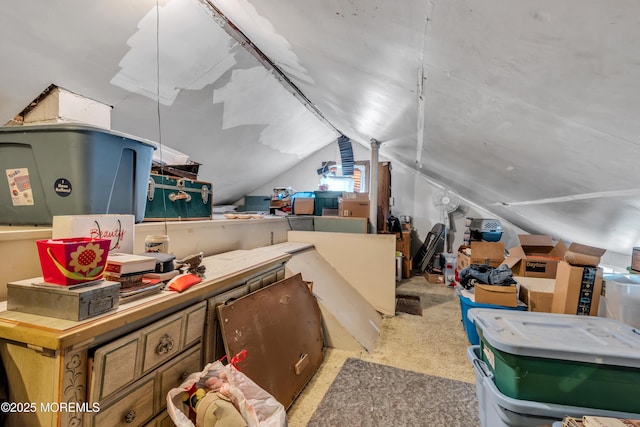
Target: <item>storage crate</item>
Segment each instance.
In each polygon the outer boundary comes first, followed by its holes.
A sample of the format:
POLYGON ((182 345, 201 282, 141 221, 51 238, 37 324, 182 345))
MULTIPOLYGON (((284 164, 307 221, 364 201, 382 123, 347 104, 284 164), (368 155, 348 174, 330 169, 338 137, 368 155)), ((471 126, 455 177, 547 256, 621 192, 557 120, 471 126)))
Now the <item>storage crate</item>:
POLYGON ((146 203, 146 193, 155 145, 127 135, 91 126, 61 124, 54 125, 20 126, 0 128, 0 169, 5 173, 8 184, 5 191, 0 191, 0 223, 16 225, 50 225, 54 215, 110 214, 133 214, 136 222, 143 222, 146 203))
POLYGON ((616 274, 606 274, 603 276, 606 301, 606 306, 605 310, 606 316, 623 322, 640 329, 640 275, 632 274, 628 275, 616 274))
POLYGON ((338 198, 342 197, 343 192, 339 191, 315 191, 314 216, 322 216, 323 209, 338 209, 338 198))
POLYGON ((515 310, 526 310, 526 306, 520 305, 516 307, 512 307, 488 304, 477 303, 471 300, 470 296, 465 296, 464 292, 459 291, 458 294, 460 301, 461 312, 463 327, 467 335, 470 344, 474 345, 478 345, 480 341, 475 324, 468 317, 468 311, 472 308, 487 308, 492 309, 515 310))
POLYGON ((185 178, 162 175, 152 173, 148 178, 149 183, 145 214, 145 221, 186 220, 206 220, 212 218, 213 201, 212 184, 208 182, 196 181, 185 178))
POLYGON ((533 312, 502 311, 486 309, 470 309, 467 315, 475 323, 479 335, 483 361, 487 363, 494 377, 494 382, 502 394, 515 399, 626 412, 638 411, 638 395, 640 380, 640 335, 631 327, 613 319, 587 316, 533 312))
POLYGON ((581 407, 514 399, 507 396, 500 392, 496 386, 493 375, 487 365, 482 361, 480 346, 470 346, 467 350, 467 356, 474 369, 480 423, 482 427, 537 427, 545 425, 551 425, 562 420, 566 416, 581 417, 585 415, 594 415, 637 419, 640 414, 581 407))

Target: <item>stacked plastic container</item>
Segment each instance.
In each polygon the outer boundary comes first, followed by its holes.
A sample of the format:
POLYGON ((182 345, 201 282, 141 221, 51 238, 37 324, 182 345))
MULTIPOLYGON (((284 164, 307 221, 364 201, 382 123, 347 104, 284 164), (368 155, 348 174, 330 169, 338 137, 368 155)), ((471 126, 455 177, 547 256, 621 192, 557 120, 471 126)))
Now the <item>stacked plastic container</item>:
POLYGON ((460 286, 456 286, 456 293, 460 300, 461 314, 463 327, 467 335, 470 344, 474 345, 478 345, 480 341, 475 324, 468 318, 468 311, 473 308, 484 308, 506 310, 517 310, 522 311, 527 309, 526 305, 520 305, 516 307, 510 307, 498 305, 477 303, 473 299, 473 293, 460 289, 460 286))
POLYGON ((640 331, 618 321, 599 317, 530 312, 520 312, 474 308, 467 314, 476 325, 480 339, 480 345, 468 347, 468 357, 474 367, 481 424, 485 427, 513 426, 532 427, 560 421, 565 416, 599 415, 640 419, 640 331))

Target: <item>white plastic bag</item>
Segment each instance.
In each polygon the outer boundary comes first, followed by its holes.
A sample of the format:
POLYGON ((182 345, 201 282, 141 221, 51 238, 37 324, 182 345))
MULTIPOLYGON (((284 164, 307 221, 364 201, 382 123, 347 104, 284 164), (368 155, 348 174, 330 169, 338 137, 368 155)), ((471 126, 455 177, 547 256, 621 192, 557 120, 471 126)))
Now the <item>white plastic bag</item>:
POLYGON ((195 383, 198 388, 205 388, 205 381, 212 377, 224 378, 225 384, 222 391, 230 396, 232 401, 246 422, 249 427, 282 427, 287 425, 286 412, 284 406, 280 403, 270 394, 264 390, 236 368, 235 364, 243 360, 246 356, 245 350, 231 359, 227 366, 222 363, 223 359, 207 364, 201 372, 191 374, 179 387, 169 390, 167 397, 167 410, 170 417, 177 427, 195 427, 188 415, 189 408, 183 401, 184 393, 189 392, 195 383))

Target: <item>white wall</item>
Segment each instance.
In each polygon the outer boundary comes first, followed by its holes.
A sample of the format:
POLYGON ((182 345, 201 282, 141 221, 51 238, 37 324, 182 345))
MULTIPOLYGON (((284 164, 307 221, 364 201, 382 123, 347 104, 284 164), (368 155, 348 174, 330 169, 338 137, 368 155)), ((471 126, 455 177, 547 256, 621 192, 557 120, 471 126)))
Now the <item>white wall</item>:
MULTIPOLYGON (((301 161, 298 165, 272 180, 260 186, 248 194, 251 195, 272 195, 274 187, 291 187, 295 190, 301 192, 318 190, 318 186, 320 182, 320 177, 316 172, 322 165, 322 161, 333 161, 339 164, 341 161, 339 151, 336 143, 327 146, 301 161)), ((353 143, 352 146, 355 161, 366 161, 370 160, 370 150, 359 144, 353 143)))
MULTIPOLYGON (((396 216, 405 215, 411 216, 413 220, 412 224, 417 234, 419 242, 412 242, 412 247, 416 250, 416 243, 421 244, 434 224, 443 221, 440 212, 433 207, 432 201, 433 195, 440 191, 440 187, 398 162, 388 158, 381 152, 379 161, 390 161, 392 166, 391 175, 393 204, 391 208, 391 213, 396 216)), ((290 186, 297 191, 315 191, 319 183, 319 177, 316 172, 321 165, 323 161, 330 161, 341 162, 337 144, 331 144, 303 160, 296 166, 278 177, 254 190, 250 195, 271 195, 274 187, 283 187, 290 186)), ((528 234, 528 232, 496 216, 490 212, 463 200, 462 203, 466 208, 463 213, 456 213, 454 220, 454 240, 451 248, 455 251, 463 242, 466 217, 477 218, 499 218, 505 231, 501 240, 507 249, 518 244, 517 234, 528 234)), ((620 268, 630 265, 630 257, 608 252, 602 258, 602 265, 620 268)), ((353 142, 354 160, 359 161, 370 160, 370 149, 359 144, 353 142)))
MULTIPOLYGON (((422 242, 435 223, 442 222, 442 218, 439 211, 433 208, 432 198, 440 189, 415 172, 403 166, 398 162, 394 162, 381 154, 378 161, 390 161, 393 204, 390 211, 394 216, 408 215, 413 218, 413 226, 422 242)), ((290 186, 297 191, 312 191, 317 190, 320 178, 315 171, 321 167, 323 161, 341 161, 338 149, 336 144, 331 144, 302 161, 298 165, 271 181, 255 189, 249 195, 271 195, 274 187, 285 187, 290 186)), ((453 247, 455 251, 462 243, 466 217, 485 218, 495 218, 489 212, 472 207, 467 202, 468 211, 454 219, 456 232, 453 247)), ((505 231, 503 239, 507 248, 517 245, 517 234, 527 233, 502 220, 505 231)), ((371 157, 370 150, 362 145, 353 143, 354 161, 368 161, 371 157)))

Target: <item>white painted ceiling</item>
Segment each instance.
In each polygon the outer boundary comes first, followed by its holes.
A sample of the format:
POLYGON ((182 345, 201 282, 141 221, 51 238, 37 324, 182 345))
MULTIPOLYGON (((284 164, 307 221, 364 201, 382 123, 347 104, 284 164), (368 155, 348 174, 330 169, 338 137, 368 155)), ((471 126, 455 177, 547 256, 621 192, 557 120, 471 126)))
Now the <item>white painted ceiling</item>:
POLYGON ((635 0, 552 1, 464 0, 407 0, 400 3, 386 0, 270 0, 161 0, 122 0, 65 1, 5 0, 0 17, 0 123, 8 122, 51 83, 112 106, 112 128, 173 147, 201 163, 200 178, 217 183, 216 202, 229 204, 343 135, 368 147, 371 137, 383 142, 380 153, 455 191, 526 230, 605 248, 625 254, 640 241, 640 192, 636 169, 640 154, 640 7, 635 0))

